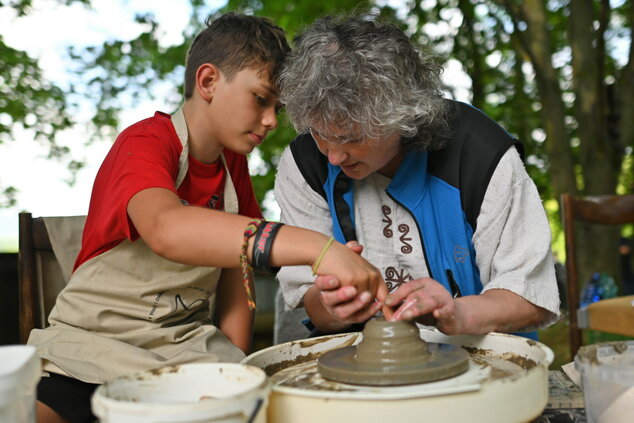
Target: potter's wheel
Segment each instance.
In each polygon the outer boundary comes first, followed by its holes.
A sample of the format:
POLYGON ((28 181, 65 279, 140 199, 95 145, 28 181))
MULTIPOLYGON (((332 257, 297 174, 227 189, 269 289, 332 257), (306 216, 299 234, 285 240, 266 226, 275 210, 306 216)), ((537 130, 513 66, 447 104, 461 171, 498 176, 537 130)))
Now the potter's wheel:
POLYGON ((517 336, 493 333, 480 336, 447 336, 436 330, 420 328, 420 337, 425 340, 431 354, 442 344, 449 344, 466 350, 469 356, 468 369, 464 373, 446 379, 409 385, 391 386, 358 385, 325 379, 317 370, 317 360, 330 351, 358 345, 364 337, 360 332, 326 336, 276 345, 250 355, 242 362, 263 368, 270 377, 272 388, 268 410, 268 423, 301 422, 305 423, 348 422, 353 415, 356 421, 383 423, 387 421, 409 421, 427 416, 430 421, 463 421, 473 423, 496 423, 529 422, 540 415, 548 400, 548 367, 553 359, 553 351, 541 343, 517 336))
POLYGON ((381 386, 391 386, 421 383, 450 378, 465 372, 469 366, 469 357, 467 351, 450 344, 440 344, 428 345, 419 335, 419 331, 415 323, 402 321, 391 322, 381 318, 369 320, 363 331, 363 339, 358 345, 340 348, 328 352, 317 358, 317 368, 322 377, 329 380, 351 384, 381 386))

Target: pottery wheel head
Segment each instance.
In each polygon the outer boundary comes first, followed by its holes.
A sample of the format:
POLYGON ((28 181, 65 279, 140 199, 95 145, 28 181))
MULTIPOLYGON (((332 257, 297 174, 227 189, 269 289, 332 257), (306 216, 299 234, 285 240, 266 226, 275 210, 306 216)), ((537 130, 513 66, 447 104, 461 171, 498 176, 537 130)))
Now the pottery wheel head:
POLYGON ((420 338, 419 331, 415 323, 400 321, 386 321, 383 317, 369 320, 363 331, 363 340, 356 346, 340 348, 327 352, 317 359, 318 370, 322 377, 339 382, 354 384, 384 386, 414 384, 449 378, 465 372, 469 365, 469 356, 465 350, 448 344, 428 344, 420 338))

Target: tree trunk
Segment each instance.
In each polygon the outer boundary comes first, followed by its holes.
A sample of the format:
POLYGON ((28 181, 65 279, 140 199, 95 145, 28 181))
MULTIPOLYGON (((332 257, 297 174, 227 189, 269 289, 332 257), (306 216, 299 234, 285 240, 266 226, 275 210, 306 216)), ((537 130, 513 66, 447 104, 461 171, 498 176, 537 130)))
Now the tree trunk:
MULTIPOLYGON (((629 146, 630 148, 634 147, 634 108, 634 42, 630 42, 630 47, 627 64, 623 68, 620 75, 617 76, 614 90, 615 94, 615 101, 611 108, 611 114, 618 129, 616 131, 617 144, 619 148, 624 149, 629 146)), ((629 7, 630 15, 629 19, 630 25, 630 40, 634 40, 634 6, 629 7)), ((634 186, 626 186, 626 192, 634 192, 634 186)), ((629 179, 630 183, 634 185, 633 177, 629 179)))
POLYGON ((546 133, 546 150, 549 156, 551 177, 555 199, 560 197, 563 192, 576 193, 577 189, 575 179, 573 159, 570 144, 570 138, 565 125, 565 108, 562 98, 562 92, 559 82, 559 77, 551 62, 552 49, 547 26, 545 6, 542 0, 527 0, 521 4, 510 0, 505 0, 504 4, 515 25, 522 45, 534 68, 538 89, 542 104, 541 113, 544 129, 546 133), (524 22, 527 26, 526 31, 519 31, 518 22, 524 22))
POLYGON ((589 195, 614 194, 620 167, 620 161, 612 143, 609 139, 607 127, 607 110, 605 98, 606 91, 604 87, 604 68, 605 58, 603 54, 605 42, 602 35, 605 22, 603 18, 599 30, 593 30, 593 22, 596 20, 592 0, 571 0, 568 30, 568 37, 572 52, 573 84, 575 96, 575 108, 580 144, 580 161, 584 184, 584 193, 589 195))
POLYGON ((474 6, 469 0, 459 0, 458 6, 462 13, 463 17, 463 21, 461 30, 465 32, 465 37, 468 41, 466 48, 468 50, 466 63, 464 63, 468 74, 471 78, 472 84, 471 91, 472 97, 471 104, 478 109, 484 109, 485 97, 484 88, 482 83, 483 79, 483 68, 482 64, 483 60, 480 43, 476 41, 474 26, 474 6))
MULTIPOLYGON (((593 0, 571 0, 568 27, 568 39, 572 52, 573 86, 575 94, 575 109, 580 145, 580 162, 584 185, 583 192, 588 195, 612 194, 616 192, 616 186, 621 165, 621 155, 616 148, 617 144, 610 139, 607 123, 608 110, 606 101, 605 72, 605 43, 604 36, 609 14, 609 3, 602 0, 600 17, 597 19, 593 0), (594 22, 600 22, 597 30, 593 28, 594 22)), ((616 278, 619 276, 618 257, 619 228, 587 225, 579 230, 578 237, 580 244, 579 275, 587 280, 593 272, 603 271, 616 278)))
MULTIPOLYGON (((580 144, 579 167, 574 164, 570 135, 566 128, 566 112, 559 83, 560 78, 552 64, 552 46, 548 26, 545 2, 541 0, 527 0, 522 3, 506 0, 505 5, 517 28, 519 22, 526 23, 526 31, 519 31, 519 38, 535 70, 537 85, 542 104, 542 115, 547 137, 546 144, 550 162, 551 179, 555 198, 560 198, 562 193, 608 194, 614 193, 620 168, 620 157, 608 135, 604 78, 605 60, 604 53, 603 26, 596 31, 592 27, 596 19, 592 0, 571 0, 568 29, 569 41, 572 50, 573 86, 575 97, 575 116, 578 123, 578 134, 580 144), (579 169, 584 184, 578 188, 575 169, 579 169)), ((605 272, 616 278, 618 274, 617 259, 618 229, 579 224, 577 239, 580 281, 588 279, 594 271, 605 272)), ((604 18, 600 21, 605 25, 608 19, 604 18)))

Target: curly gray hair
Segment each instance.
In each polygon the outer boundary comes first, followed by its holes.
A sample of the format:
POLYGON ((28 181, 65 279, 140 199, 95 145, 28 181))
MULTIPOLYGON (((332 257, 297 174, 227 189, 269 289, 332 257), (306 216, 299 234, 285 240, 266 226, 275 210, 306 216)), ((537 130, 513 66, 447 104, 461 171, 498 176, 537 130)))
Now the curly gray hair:
POLYGON ((400 133, 404 149, 429 150, 440 148, 449 136, 447 104, 440 89, 440 76, 442 69, 433 54, 425 53, 412 43, 404 32, 391 23, 378 21, 369 15, 328 17, 318 19, 294 39, 295 49, 288 58, 280 75, 281 100, 295 129, 301 133, 312 128, 321 133, 333 123, 339 128, 358 128, 358 135, 364 138, 376 138, 395 132, 400 133))

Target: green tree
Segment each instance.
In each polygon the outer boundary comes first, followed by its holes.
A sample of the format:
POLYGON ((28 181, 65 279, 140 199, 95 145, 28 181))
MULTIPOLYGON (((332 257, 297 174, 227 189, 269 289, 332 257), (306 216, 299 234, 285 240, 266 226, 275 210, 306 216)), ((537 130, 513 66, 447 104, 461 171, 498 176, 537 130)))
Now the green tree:
MULTIPOLYGON (((634 79, 632 38, 634 9, 629 1, 587 0, 553 1, 531 0, 501 0, 493 1, 471 0, 439 0, 431 7, 412 6, 410 14, 418 18, 416 35, 435 45, 451 45, 450 55, 462 63, 472 80, 472 103, 481 108, 523 141, 527 149, 527 164, 544 200, 558 199, 563 192, 592 195, 634 192, 632 153, 634 142, 634 79), (451 13, 461 14, 461 23, 456 31, 439 39, 428 39, 425 34, 425 23, 438 22, 451 13), (623 49, 621 44, 629 44, 628 50, 623 49)), ((612 274, 618 274, 617 258, 618 230, 587 226, 581 229, 582 246, 581 275, 586 278, 594 271, 605 270, 612 274)), ((553 215, 551 220, 558 222, 558 217, 553 215)))
MULTIPOLYGON (((460 0, 404 1, 404 10, 396 11, 379 1, 337 0, 288 2, 279 0, 229 0, 224 10, 239 10, 270 17, 287 30, 290 37, 317 17, 331 13, 349 11, 373 11, 399 21, 412 37, 439 52, 443 59, 459 62, 471 80, 471 103, 484 111, 525 143, 527 169, 537 184, 543 199, 554 204, 562 193, 601 194, 634 192, 633 152, 634 140, 634 83, 632 38, 634 9, 630 0, 460 0)), ((64 89, 42 80, 37 62, 22 52, 11 49, 0 40, 0 136, 0 143, 9 141, 18 126, 34 128, 39 138, 50 145, 50 157, 59 157, 68 152, 55 143, 56 132, 75 124, 69 111, 76 96, 89 97, 96 107, 92 121, 95 137, 111 136, 116 131, 124 93, 134 99, 149 95, 156 80, 173 81, 175 94, 165 102, 174 107, 178 104, 184 56, 192 37, 201 27, 203 14, 208 8, 203 0, 192 0, 192 18, 188 27, 183 29, 184 43, 167 47, 160 46, 157 22, 152 15, 137 16, 137 21, 146 28, 136 39, 128 41, 110 41, 83 51, 70 51, 77 64, 77 85, 64 89)), ((604 237, 594 228, 585 228, 580 236, 586 240, 581 277, 596 269, 616 274, 616 231, 604 237)), ((287 125, 281 125, 258 150, 265 162, 253 179, 260 200, 272 187, 276 162, 283 148, 295 134, 287 125)), ((29 12, 30 0, 0 2, 0 7, 12 7, 23 14, 29 12)), ((10 203, 15 193, 9 187, 0 206, 10 203)), ((89 0, 60 0, 64 5, 75 1, 89 4, 89 0)), ((551 220, 556 226, 559 220, 555 207, 551 220)), ((71 168, 78 169, 82 163, 71 162, 71 168)))
MULTIPOLYGON (((631 43, 634 26, 634 8, 629 1, 589 0, 495 0, 437 0, 403 3, 407 13, 399 14, 387 7, 376 8, 382 15, 406 17, 402 23, 415 39, 441 53, 445 58, 459 61, 471 79, 471 103, 491 116, 525 143, 528 171, 537 184, 543 199, 556 204, 562 193, 593 195, 634 192, 634 118, 634 49, 631 43), (629 44, 627 51, 621 46, 629 44)), ((598 269, 619 276, 617 248, 620 230, 587 226, 580 229, 582 243, 580 275, 585 278, 598 269)), ((331 4, 289 6, 283 2, 246 2, 257 13, 275 17, 292 33, 310 18, 334 11, 354 9, 356 5, 338 1, 331 4)), ((559 217, 556 206, 550 217, 558 233, 559 217)), ((229 2, 230 7, 244 2, 229 2)))

